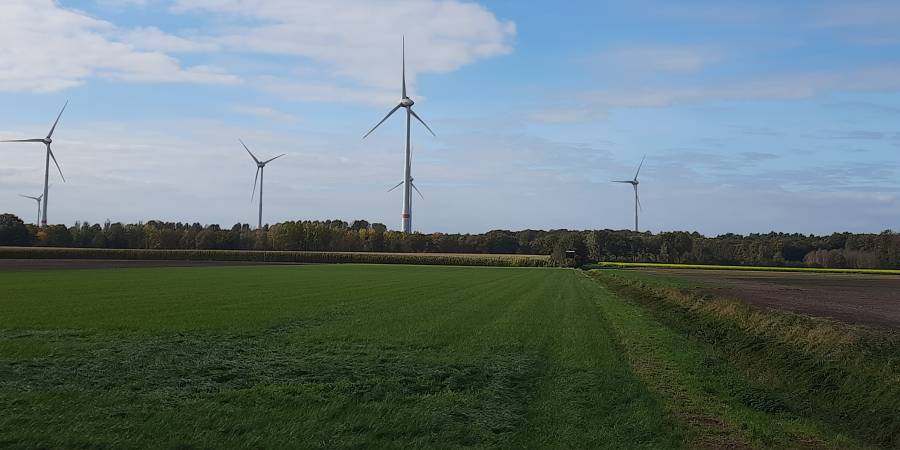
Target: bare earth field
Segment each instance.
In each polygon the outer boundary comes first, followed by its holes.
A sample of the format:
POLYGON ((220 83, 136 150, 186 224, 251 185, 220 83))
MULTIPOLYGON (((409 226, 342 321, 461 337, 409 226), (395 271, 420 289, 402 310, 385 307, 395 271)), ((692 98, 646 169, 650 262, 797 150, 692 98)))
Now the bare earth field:
POLYGON ((173 260, 102 260, 80 259, 0 259, 0 272, 81 269, 135 268, 160 267, 202 267, 225 266, 243 266, 269 264, 291 264, 289 263, 270 263, 239 261, 195 261, 173 260))
POLYGON ((701 292, 723 297, 736 299, 761 306, 775 308, 857 324, 900 329, 900 277, 887 275, 836 274, 775 272, 752 272, 686 269, 642 269, 643 272, 666 276, 672 276, 702 283, 701 292))

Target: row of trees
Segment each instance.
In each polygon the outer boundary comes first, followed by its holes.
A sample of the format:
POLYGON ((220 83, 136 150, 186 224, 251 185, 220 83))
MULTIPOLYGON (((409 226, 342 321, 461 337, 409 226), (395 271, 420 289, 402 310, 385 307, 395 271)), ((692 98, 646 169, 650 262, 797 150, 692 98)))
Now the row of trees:
POLYGON ((74 226, 55 225, 40 229, 24 224, 16 215, 0 214, 0 245, 31 245, 61 247, 128 248, 157 249, 229 249, 453 253, 548 254, 562 261, 565 250, 574 249, 581 261, 632 261, 674 263, 872 268, 900 268, 900 234, 888 230, 878 234, 836 233, 828 236, 776 233, 743 235, 727 234, 711 237, 686 232, 640 233, 629 231, 600 230, 588 231, 556 230, 491 231, 481 234, 405 234, 387 229, 386 225, 359 220, 349 223, 341 220, 319 221, 287 221, 253 231, 248 224, 236 224, 229 229, 208 225, 154 221, 136 224, 75 222, 74 226))

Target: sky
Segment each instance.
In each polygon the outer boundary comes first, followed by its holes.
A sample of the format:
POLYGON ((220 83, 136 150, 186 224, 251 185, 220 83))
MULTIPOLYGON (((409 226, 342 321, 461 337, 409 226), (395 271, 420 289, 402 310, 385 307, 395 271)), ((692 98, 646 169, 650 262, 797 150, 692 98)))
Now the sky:
MULTIPOLYGON (((414 123, 412 174, 425 199, 413 198, 413 228, 423 232, 482 232, 494 229, 623 229, 633 227, 632 187, 610 181, 632 178, 642 157, 647 156, 640 177, 642 231, 694 230, 708 235, 778 231, 822 234, 900 229, 900 26, 900 1, 669 1, 367 0, 3 0, 0 13, 0 139, 43 138, 65 101, 70 102, 55 133, 53 148, 67 181, 51 170, 48 220, 52 223, 158 220, 223 224, 255 223, 257 209, 250 196, 256 166, 237 141, 241 138, 261 159, 287 153, 266 168, 264 220, 365 219, 399 229, 403 192, 386 190, 403 179, 404 119, 398 113, 364 141, 361 137, 400 101, 401 39, 405 34, 408 83, 418 113, 438 135, 434 137, 414 123)), ((37 204, 18 195, 40 195, 43 186, 44 152, 40 144, 0 144, 0 210, 35 222, 37 204)))

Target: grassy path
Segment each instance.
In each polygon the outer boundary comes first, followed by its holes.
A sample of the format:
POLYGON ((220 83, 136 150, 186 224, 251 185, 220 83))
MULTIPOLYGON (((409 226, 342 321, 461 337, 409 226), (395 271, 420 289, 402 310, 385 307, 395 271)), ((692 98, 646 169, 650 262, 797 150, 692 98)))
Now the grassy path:
POLYGON ((686 445, 696 448, 864 448, 863 444, 830 430, 821 423, 794 413, 783 400, 763 386, 755 383, 743 372, 731 366, 717 352, 684 336, 656 321, 649 313, 638 306, 624 301, 605 289, 597 301, 601 309, 610 319, 618 333, 630 366, 639 377, 661 400, 668 415, 672 417, 686 433, 686 445))
MULTIPOLYGON (((703 380, 721 379, 718 397, 725 398, 729 395, 751 409, 771 413, 776 416, 814 418, 820 422, 804 419, 815 430, 833 430, 874 445, 897 449, 900 423, 900 386, 897 382, 900 371, 900 341, 895 333, 774 310, 767 310, 724 298, 695 294, 690 291, 691 281, 640 274, 593 271, 590 275, 614 292, 640 305, 641 312, 674 330, 686 344, 709 354, 715 366, 723 366, 742 380, 736 384, 731 376, 720 377, 720 370, 699 370, 703 380)), ((832 439, 810 440, 810 445, 855 448, 863 444, 833 433, 832 439)), ((779 442, 758 433, 760 442, 779 442)), ((678 351, 676 355, 689 355, 691 351, 678 351)), ((703 362, 698 368, 705 369, 708 364, 703 362)))

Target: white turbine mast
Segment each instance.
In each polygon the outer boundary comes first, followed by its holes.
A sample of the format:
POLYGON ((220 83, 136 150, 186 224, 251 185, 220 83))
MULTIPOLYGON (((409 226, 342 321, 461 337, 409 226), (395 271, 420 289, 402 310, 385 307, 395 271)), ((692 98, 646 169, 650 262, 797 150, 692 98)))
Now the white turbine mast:
POLYGON ((259 199, 258 222, 258 229, 262 229, 263 194, 264 169, 267 164, 285 155, 285 153, 261 162, 250 150, 243 141, 239 139, 239 141, 257 165, 257 168, 253 184, 253 188, 250 201, 252 202, 255 195, 257 180, 259 181, 259 186, 260 194, 259 199))
POLYGON ((65 179, 62 173, 61 169, 51 149, 52 136, 62 115, 66 108, 68 101, 66 101, 57 118, 46 137, 34 139, 10 140, 4 140, 0 142, 10 142, 19 143, 26 142, 41 143, 45 144, 46 148, 44 183, 44 188, 42 196, 43 202, 42 214, 40 216, 40 227, 47 227, 47 215, 49 176, 49 164, 51 157, 64 183, 65 179))
POLYGON ((43 194, 37 197, 20 194, 20 196, 26 198, 34 200, 37 202, 37 219, 35 223, 36 226, 39 226, 41 217, 41 207, 43 196, 43 194))
POLYGON ((402 40, 402 84, 401 99, 398 105, 391 109, 383 119, 379 122, 367 133, 363 136, 363 140, 373 132, 395 112, 402 107, 406 109, 406 139, 404 173, 404 178, 398 185, 391 189, 391 191, 402 184, 404 188, 404 197, 401 228, 404 233, 412 233, 412 190, 414 189, 421 194, 413 184, 413 178, 411 174, 411 142, 410 138, 411 130, 411 118, 416 118, 433 136, 437 136, 424 121, 424 120, 413 111, 412 107, 415 103, 407 94, 407 90, 405 74, 405 36, 402 40))
POLYGON ((639 232, 638 211, 642 209, 638 193, 638 186, 640 183, 638 179, 638 176, 643 164, 644 160, 646 156, 644 156, 635 174, 633 179, 629 180, 617 180, 612 182, 620 183, 624 183, 631 184, 634 190, 635 204, 635 232, 639 232))

